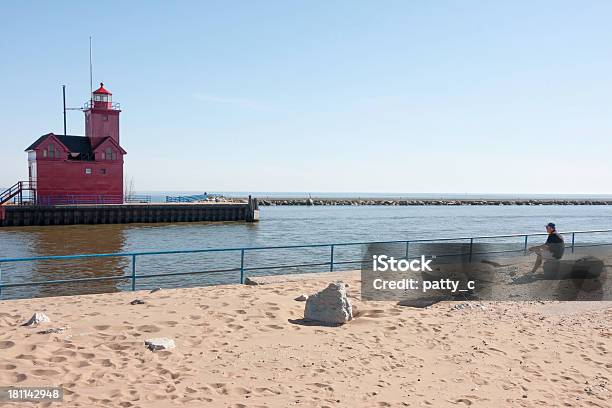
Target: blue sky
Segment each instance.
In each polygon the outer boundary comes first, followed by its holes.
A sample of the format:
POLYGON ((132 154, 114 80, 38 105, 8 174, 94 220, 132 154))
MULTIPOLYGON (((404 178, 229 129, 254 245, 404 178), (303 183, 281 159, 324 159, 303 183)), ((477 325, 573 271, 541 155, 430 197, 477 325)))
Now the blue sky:
MULTIPOLYGON (((135 179, 136 190, 363 192, 529 193, 611 193, 612 108, 612 2, 528 1, 504 2, 476 1, 359 1, 111 2, 23 2, 3 3, 0 31, 0 72, 2 140, 0 186, 7 186, 27 176, 25 148, 42 133, 62 133, 61 84, 67 84, 68 106, 81 106, 88 98, 88 37, 94 36, 94 84, 103 81, 122 107, 121 138, 126 151, 126 173, 135 179)), ((82 113, 69 112, 69 134, 84 134, 82 113)))

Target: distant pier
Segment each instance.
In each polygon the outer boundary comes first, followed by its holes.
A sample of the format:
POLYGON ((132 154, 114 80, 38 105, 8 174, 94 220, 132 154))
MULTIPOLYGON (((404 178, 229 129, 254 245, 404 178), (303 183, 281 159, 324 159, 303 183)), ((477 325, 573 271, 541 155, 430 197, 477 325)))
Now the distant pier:
POLYGON ((34 205, 10 205, 0 206, 0 226, 4 227, 19 226, 73 225, 86 224, 116 224, 139 223, 156 223, 237 221, 254 222, 259 220, 259 212, 257 199, 253 198, 246 203, 184 203, 176 204, 172 203, 154 204, 97 204, 48 206, 34 205))

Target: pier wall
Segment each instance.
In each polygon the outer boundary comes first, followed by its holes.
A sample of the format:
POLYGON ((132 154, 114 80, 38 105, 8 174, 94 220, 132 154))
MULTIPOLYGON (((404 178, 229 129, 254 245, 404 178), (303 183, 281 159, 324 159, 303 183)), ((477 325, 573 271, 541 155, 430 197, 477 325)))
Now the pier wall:
POLYGON ((4 206, 0 207, 0 226, 35 226, 58 225, 99 224, 153 223, 195 222, 206 221, 244 221, 249 222, 258 221, 259 217, 256 200, 245 203, 213 203, 163 204, 131 204, 109 205, 73 205, 51 206, 25 205, 4 206))

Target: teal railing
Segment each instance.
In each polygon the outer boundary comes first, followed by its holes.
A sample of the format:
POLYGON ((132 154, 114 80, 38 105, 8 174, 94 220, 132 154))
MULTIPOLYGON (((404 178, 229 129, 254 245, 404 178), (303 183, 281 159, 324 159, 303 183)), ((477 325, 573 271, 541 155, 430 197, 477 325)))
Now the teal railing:
MULTIPOLYGON (((2 296, 2 290, 8 288, 48 285, 55 285, 102 281, 129 280, 131 290, 136 290, 136 284, 139 279, 149 279, 157 277, 176 277, 188 275, 222 273, 236 273, 236 279, 243 284, 249 272, 282 269, 313 267, 321 267, 326 271, 333 272, 338 267, 345 267, 351 264, 360 264, 362 260, 339 260, 334 258, 337 248, 373 244, 404 244, 406 248, 406 257, 411 243, 429 243, 457 241, 469 243, 469 254, 471 258, 473 246, 480 241, 507 238, 520 239, 520 248, 486 253, 527 252, 530 237, 543 236, 547 233, 532 233, 528 234, 496 235, 488 236, 381 241, 332 243, 303 245, 269 246, 229 248, 219 248, 147 252, 135 252, 46 256, 15 258, 0 258, 0 300, 2 296), (120 275, 65 279, 40 280, 25 282, 7 282, 2 276, 3 268, 10 264, 27 262, 71 260, 83 260, 92 258, 128 258, 131 262, 128 274, 124 272, 120 275), (226 253, 233 254, 238 257, 239 266, 233 268, 215 269, 208 270, 164 273, 140 274, 138 270, 138 259, 166 255, 183 255, 190 256, 205 253, 226 253), (296 250, 310 248, 327 249, 329 258, 323 262, 304 262, 275 265, 246 264, 245 254, 253 252, 262 252, 278 250, 296 250)), ((612 230, 591 230, 587 231, 575 231, 562 233, 566 238, 570 237, 565 246, 573 252, 575 248, 612 244, 602 244, 595 241, 579 244, 576 237, 588 234, 611 233, 612 230)))

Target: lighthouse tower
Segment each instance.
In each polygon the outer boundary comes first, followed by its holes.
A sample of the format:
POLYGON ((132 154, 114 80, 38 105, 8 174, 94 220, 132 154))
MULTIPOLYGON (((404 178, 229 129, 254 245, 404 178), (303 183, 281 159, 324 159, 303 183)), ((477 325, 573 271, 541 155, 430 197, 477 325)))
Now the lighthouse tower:
POLYGON ((92 93, 92 100, 86 105, 85 114, 85 132, 86 137, 90 138, 92 147, 97 146, 102 140, 109 137, 114 140, 117 145, 120 145, 119 132, 119 115, 121 111, 118 106, 112 103, 112 93, 105 89, 103 83, 100 83, 100 87, 92 93))

